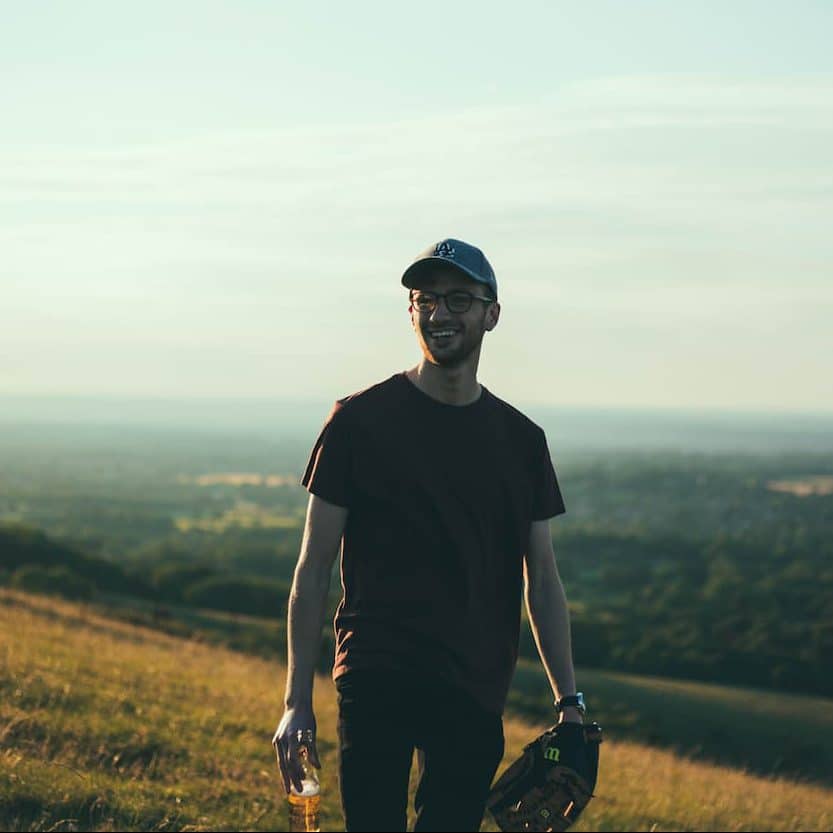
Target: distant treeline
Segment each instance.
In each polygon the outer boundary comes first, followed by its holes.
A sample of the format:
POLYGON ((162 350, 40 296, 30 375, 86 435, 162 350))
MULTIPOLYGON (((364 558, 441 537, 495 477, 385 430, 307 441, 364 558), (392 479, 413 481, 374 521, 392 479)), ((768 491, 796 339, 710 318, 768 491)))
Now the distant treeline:
MULTIPOLYGON (((833 695, 833 541, 828 537, 808 535, 799 528, 777 541, 750 533, 744 537, 719 536, 705 544, 673 537, 619 536, 576 531, 557 537, 558 565, 571 601, 577 602, 571 618, 576 664, 648 674, 833 695)), ((521 652, 532 657, 534 649, 530 635, 525 634, 521 652)))
MULTIPOLYGON (((613 535, 586 529, 558 533, 555 542, 559 568, 571 602, 574 654, 578 666, 833 695, 833 541, 796 530, 789 538, 719 537, 705 543, 674 537, 643 534, 613 535)), ((0 580, 20 589, 86 599, 110 593, 141 598, 161 605, 176 604, 280 619, 285 617, 293 558, 281 560, 284 578, 265 578, 223 570, 215 560, 206 563, 182 552, 156 553, 152 563, 123 565, 102 558, 92 557, 54 541, 38 531, 18 526, 0 526, 0 580)), ((522 632, 520 654, 533 658, 538 655, 527 627, 522 632)), ((331 646, 330 625, 325 623, 325 640, 331 646)))
POLYGON ((210 566, 181 561, 153 566, 143 571, 137 566, 126 567, 105 559, 86 555, 52 540, 41 532, 18 526, 0 526, 0 578, 12 587, 31 592, 51 593, 78 600, 92 600, 102 592, 130 596, 165 604, 181 604, 261 617, 285 616, 290 584, 276 579, 263 579, 218 570, 210 566))

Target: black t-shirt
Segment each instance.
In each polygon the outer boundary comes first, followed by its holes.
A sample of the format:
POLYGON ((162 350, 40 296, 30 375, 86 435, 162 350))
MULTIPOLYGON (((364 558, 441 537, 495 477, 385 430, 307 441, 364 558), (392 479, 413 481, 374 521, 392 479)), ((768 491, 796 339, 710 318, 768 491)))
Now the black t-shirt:
POLYGON ((395 669, 437 676, 472 693, 487 710, 502 712, 517 657, 522 589, 522 560, 528 544, 531 522, 562 514, 565 510, 543 430, 514 408, 483 388, 478 401, 463 407, 441 403, 421 391, 401 372, 365 390, 337 401, 313 449, 302 482, 315 496, 348 509, 341 559, 341 575, 344 594, 335 616, 336 644, 334 679, 355 668, 395 669))

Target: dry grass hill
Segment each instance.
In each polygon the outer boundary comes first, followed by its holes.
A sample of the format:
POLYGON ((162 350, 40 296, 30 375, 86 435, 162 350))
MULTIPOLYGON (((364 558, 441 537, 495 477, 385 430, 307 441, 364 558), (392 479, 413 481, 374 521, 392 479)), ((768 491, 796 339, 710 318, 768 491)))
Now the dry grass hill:
MULTIPOLYGON (((0 830, 286 830, 286 808, 269 739, 280 714, 285 669, 275 663, 103 617, 90 607, 0 589, 0 830)), ((687 760, 666 752, 609 737, 603 746, 597 795, 574 830, 660 831, 833 830, 833 792, 822 787, 759 776, 687 760)), ((336 783, 335 712, 332 685, 322 677, 316 686, 323 787, 322 830, 343 830, 336 783)), ((506 760, 512 759, 540 727, 508 718, 506 760)), ((486 820, 483 830, 496 829, 486 820)))

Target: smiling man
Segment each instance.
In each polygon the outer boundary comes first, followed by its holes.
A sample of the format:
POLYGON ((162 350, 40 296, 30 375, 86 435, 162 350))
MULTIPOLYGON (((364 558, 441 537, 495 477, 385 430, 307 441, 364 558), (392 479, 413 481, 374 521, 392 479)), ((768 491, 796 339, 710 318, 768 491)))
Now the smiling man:
MULTIPOLYGON (((422 254, 405 270, 401 283, 409 289, 409 314, 423 355, 418 365, 337 402, 315 444, 302 482, 311 493, 304 536, 290 596, 288 622, 288 672, 284 712, 273 740, 278 748, 286 787, 299 782, 298 737, 315 729, 312 688, 331 569, 340 550, 343 594, 335 619, 336 647, 333 674, 338 694, 339 780, 347 830, 406 830, 409 775, 415 749, 419 768, 415 830, 470 831, 479 828, 491 782, 503 754, 502 714, 517 657, 522 595, 562 721, 581 722, 584 702, 575 689, 567 606, 551 543, 549 520, 565 511, 543 430, 479 383, 477 373, 484 335, 498 325, 500 310, 495 273, 481 250, 457 239, 445 239, 422 254)), ((310 758, 319 765, 314 743, 310 758)))

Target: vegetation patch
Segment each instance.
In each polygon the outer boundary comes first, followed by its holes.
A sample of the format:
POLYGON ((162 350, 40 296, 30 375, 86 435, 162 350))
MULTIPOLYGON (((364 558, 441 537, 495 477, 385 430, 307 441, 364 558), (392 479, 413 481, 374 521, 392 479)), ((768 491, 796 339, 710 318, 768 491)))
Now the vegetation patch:
MULTIPOLYGON (((22 708, 0 700, 0 829, 37 831, 58 830, 286 830, 287 809, 270 740, 280 714, 285 671, 281 664, 176 637, 105 618, 74 603, 0 590, 0 641, 5 692, 11 681, 39 681, 40 693, 22 708), (54 699, 58 679, 70 683, 70 696, 54 699)), ((833 828, 833 791, 780 777, 753 776, 739 767, 718 767, 708 761, 626 740, 615 714, 634 715, 633 732, 677 730, 664 724, 684 694, 690 696, 687 715, 681 705, 679 719, 692 725, 691 734, 708 733, 707 714, 738 709, 750 693, 713 687, 625 676, 619 680, 579 669, 579 679, 589 692, 592 714, 605 728, 597 795, 574 830, 827 830, 833 828)), ((322 830, 343 830, 337 779, 335 692, 328 676, 316 679, 315 705, 322 762, 322 830)), ((816 701, 783 696, 780 708, 763 698, 758 723, 733 718, 721 729, 720 744, 735 748, 767 725, 795 726, 797 713, 810 723, 817 717, 816 701)), ((552 717, 551 703, 532 722, 507 717, 504 767, 552 717)), ((816 721, 814 731, 827 743, 824 725, 816 721)), ((487 818, 482 830, 497 829, 487 818)), ((539 668, 537 684, 546 684, 539 668)))

